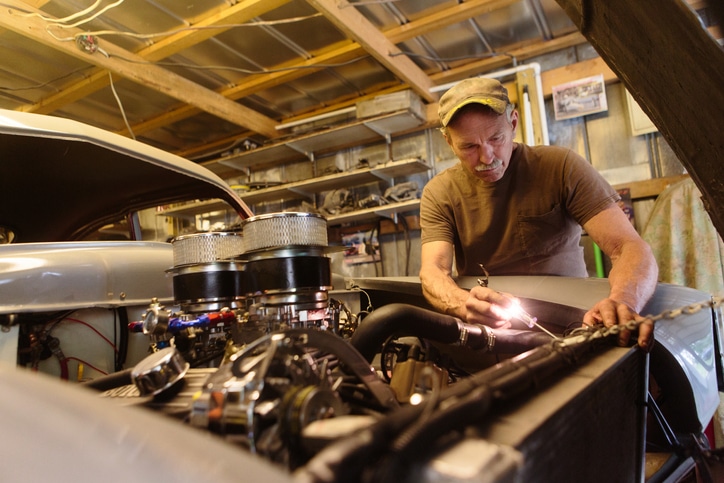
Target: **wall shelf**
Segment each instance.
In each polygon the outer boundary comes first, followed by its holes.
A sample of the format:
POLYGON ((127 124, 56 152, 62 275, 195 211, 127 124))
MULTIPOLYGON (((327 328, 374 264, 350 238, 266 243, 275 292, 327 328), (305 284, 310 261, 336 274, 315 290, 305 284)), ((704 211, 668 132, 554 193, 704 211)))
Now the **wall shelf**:
MULTIPOLYGON (((284 184, 256 190, 240 193, 241 198, 249 205, 272 201, 312 198, 314 194, 339 188, 365 184, 382 180, 392 182, 396 177, 426 172, 432 168, 421 158, 409 158, 401 160, 382 163, 369 168, 362 168, 284 184)), ((388 217, 400 208, 407 210, 415 209, 414 203, 408 205, 409 201, 416 202, 419 206, 419 200, 410 200, 399 203, 389 204, 334 216, 329 218, 330 223, 339 224, 379 216, 388 217)), ((207 200, 170 208, 164 210, 158 214, 162 216, 191 217, 209 212, 228 210, 228 205, 221 200, 207 200)))
POLYGON ((327 217, 328 226, 334 226, 347 223, 367 221, 379 218, 393 218, 395 214, 415 210, 419 208, 420 203, 420 199, 413 199, 364 209, 327 217))
POLYGON ((409 175, 428 171, 432 168, 420 158, 409 158, 397 161, 391 161, 368 168, 361 168, 290 183, 286 183, 281 185, 243 193, 239 194, 245 202, 250 205, 263 202, 293 199, 310 198, 315 194, 339 188, 365 184, 381 180, 390 181, 399 176, 409 175))
POLYGON ((203 200, 170 207, 169 208, 165 208, 157 213, 158 216, 166 216, 184 218, 192 218, 199 215, 221 211, 230 211, 232 210, 228 203, 221 200, 203 200))
POLYGON ((363 119, 342 125, 297 136, 247 151, 243 151, 205 163, 204 166, 216 172, 214 165, 221 165, 245 172, 249 168, 276 166, 296 161, 309 160, 320 154, 337 151, 352 146, 356 146, 387 139, 391 134, 407 131, 420 126, 427 121, 412 110, 407 109, 378 116, 363 119))

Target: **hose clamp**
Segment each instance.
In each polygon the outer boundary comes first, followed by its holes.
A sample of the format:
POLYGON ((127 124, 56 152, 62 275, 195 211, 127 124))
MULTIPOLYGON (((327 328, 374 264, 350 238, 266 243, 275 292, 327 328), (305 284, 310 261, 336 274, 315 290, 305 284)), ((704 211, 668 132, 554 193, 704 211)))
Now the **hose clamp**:
POLYGON ((483 326, 484 331, 485 330, 487 337, 487 352, 492 352, 496 342, 496 338, 495 334, 491 328, 487 326, 483 326))
POLYGON ((459 336, 458 345, 462 346, 466 346, 468 339, 469 333, 468 329, 464 326, 461 326, 459 336))

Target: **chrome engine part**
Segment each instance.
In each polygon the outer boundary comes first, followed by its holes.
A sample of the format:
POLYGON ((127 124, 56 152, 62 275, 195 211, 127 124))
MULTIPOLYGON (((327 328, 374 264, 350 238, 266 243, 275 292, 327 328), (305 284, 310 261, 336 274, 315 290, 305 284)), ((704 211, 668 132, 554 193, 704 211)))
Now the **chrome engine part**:
POLYGON ((248 294, 251 300, 248 323, 252 326, 266 326, 268 332, 289 327, 295 328, 311 326, 318 326, 334 332, 338 331, 338 318, 330 316, 328 309, 328 291, 332 288, 330 260, 323 251, 327 248, 327 231, 326 220, 321 216, 308 213, 275 213, 250 218, 244 221, 243 232, 246 243, 248 294))
POLYGON ((283 329, 314 327, 340 334, 340 305, 329 299, 328 292, 332 287, 330 261, 325 252, 327 248, 327 221, 319 215, 292 212, 267 214, 249 218, 244 221, 241 232, 211 232, 179 236, 172 241, 174 265, 169 271, 173 276, 174 303, 179 310, 168 309, 154 299, 141 321, 129 324, 129 330, 149 335, 152 352, 174 344, 195 367, 215 359, 220 361, 228 347, 243 346, 266 334, 283 329))
POLYGON ((302 430, 314 421, 361 413, 360 405, 361 399, 354 392, 364 387, 372 396, 372 404, 380 408, 390 409, 397 406, 392 390, 370 372, 368 363, 345 341, 330 332, 314 329, 289 329, 267 335, 250 344, 235 354, 209 378, 200 395, 194 400, 189 420, 191 425, 215 432, 273 461, 293 469, 304 463, 314 453, 305 447, 302 430))

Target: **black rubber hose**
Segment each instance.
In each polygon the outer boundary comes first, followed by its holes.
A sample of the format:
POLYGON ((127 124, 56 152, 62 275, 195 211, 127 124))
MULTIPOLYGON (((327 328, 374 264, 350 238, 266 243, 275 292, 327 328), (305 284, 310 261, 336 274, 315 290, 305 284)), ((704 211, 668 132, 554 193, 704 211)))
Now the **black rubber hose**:
MULTIPOLYGON (((369 361, 372 361, 386 339, 392 335, 407 336, 415 336, 446 344, 461 343, 461 333, 467 331, 463 346, 476 350, 488 348, 488 334, 481 326, 464 323, 458 318, 407 304, 395 303, 380 307, 369 314, 355 331, 349 342, 369 361)), ((494 353, 519 353, 545 344, 551 341, 550 336, 536 331, 508 329, 490 329, 495 336, 494 353)))
POLYGON ((102 392, 108 390, 128 385, 133 384, 131 374, 133 369, 126 369, 97 378, 80 384, 82 386, 102 392))
POLYGON ((397 435, 385 454, 385 458, 376 464, 376 475, 370 480, 380 483, 391 483, 400 480, 406 469, 418 461, 423 461, 429 457, 431 451, 438 447, 437 443, 441 437, 454 431, 461 431, 466 427, 482 421, 492 407, 494 402, 505 401, 535 388, 543 381, 547 380, 566 364, 566 358, 551 346, 539 348, 536 352, 528 353, 528 357, 513 362, 509 359, 497 366, 497 370, 491 371, 499 374, 487 382, 470 387, 469 391, 460 393, 455 397, 448 397, 444 409, 439 408, 428 417, 416 420, 397 435), (505 369, 501 369, 505 365, 510 365, 505 369))
POLYGON ((508 359, 458 382, 442 391, 438 401, 455 402, 455 398, 460 398, 460 404, 447 404, 448 408, 434 415, 434 422, 421 420, 426 405, 414 405, 404 406, 388 414, 371 426, 339 440, 325 448, 311 459, 307 465, 294 471, 294 483, 327 483, 379 481, 374 478, 394 474, 400 464, 410 460, 411 455, 419 451, 418 459, 427 456, 427 451, 420 451, 420 441, 433 445, 440 429, 444 433, 478 421, 496 401, 508 399, 533 387, 552 376, 563 366, 572 366, 578 363, 582 356, 608 344, 606 338, 580 340, 564 347, 557 344, 536 348, 514 359, 508 359), (471 403, 476 410, 471 413, 471 403), (492 395, 495 401, 488 401, 492 395))
MULTIPOLYGON (((426 408, 423 404, 403 406, 389 413, 371 426, 341 439, 326 447, 309 461, 307 465, 296 470, 294 476, 294 483, 326 483, 374 481, 374 478, 382 468, 376 468, 390 453, 391 447, 404 431, 419 421, 426 408)), ((509 360, 492 367, 443 390, 438 400, 447 401, 458 397, 468 402, 474 397, 480 397, 478 410, 485 413, 490 405, 485 402, 486 388, 492 382, 501 378, 511 377, 520 370, 519 366, 522 362, 509 360), (484 392, 479 392, 482 387, 484 392)), ((543 347, 528 353, 520 358, 527 363, 547 358, 550 351, 543 347)))

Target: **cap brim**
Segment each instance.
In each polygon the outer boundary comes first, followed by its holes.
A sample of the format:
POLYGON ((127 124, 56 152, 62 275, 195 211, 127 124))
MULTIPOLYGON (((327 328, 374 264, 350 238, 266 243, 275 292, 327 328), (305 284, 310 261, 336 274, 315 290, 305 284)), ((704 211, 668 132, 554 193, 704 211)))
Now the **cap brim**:
POLYGON ((498 114, 503 114, 505 111, 508 103, 499 99, 488 97, 472 97, 458 103, 453 109, 449 110, 441 120, 442 126, 447 126, 450 121, 459 110, 466 105, 475 104, 480 104, 488 107, 498 114))

